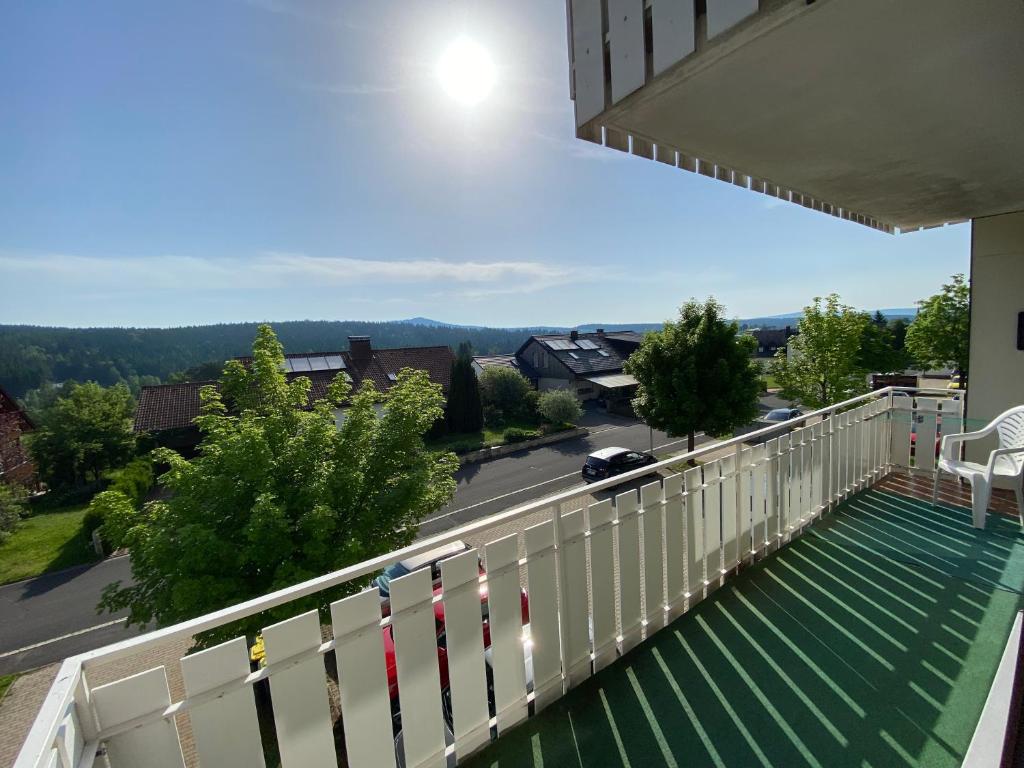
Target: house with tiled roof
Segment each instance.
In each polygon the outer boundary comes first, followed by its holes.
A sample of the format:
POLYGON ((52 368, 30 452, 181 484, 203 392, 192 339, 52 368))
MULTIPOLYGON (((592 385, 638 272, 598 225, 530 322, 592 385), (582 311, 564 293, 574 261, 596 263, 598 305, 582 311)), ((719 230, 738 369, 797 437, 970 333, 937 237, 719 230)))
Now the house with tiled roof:
POLYGON ((514 356, 521 366, 527 366, 535 372, 538 390, 543 391, 554 389, 569 389, 582 401, 600 399, 610 403, 629 400, 635 392, 637 381, 631 376, 623 372, 624 363, 631 353, 639 347, 642 338, 640 334, 630 331, 606 333, 602 328, 593 333, 580 333, 574 330, 567 333, 536 335, 530 337, 516 352, 514 356))
MULTIPOLYGON (((301 376, 310 379, 309 405, 318 400, 326 398, 329 386, 339 374, 346 376, 355 391, 366 381, 371 381, 379 392, 387 392, 395 384, 399 370, 406 368, 426 371, 432 382, 439 384, 447 396, 454 356, 448 346, 416 347, 393 349, 373 349, 369 336, 349 336, 349 350, 328 352, 290 353, 285 355, 283 369, 287 380, 292 381, 301 376)), ((199 443, 200 435, 193 422, 200 412, 200 389, 217 382, 204 381, 142 387, 134 426, 135 432, 152 434, 157 443, 188 453, 199 443)), ((251 357, 238 357, 245 366, 251 363, 251 357)), ((344 408, 338 408, 339 424, 343 418, 344 408)))
POLYGON ((34 429, 34 424, 11 396, 0 387, 0 481, 8 483, 16 483, 30 487, 37 485, 35 467, 28 454, 22 439, 23 435, 34 429))

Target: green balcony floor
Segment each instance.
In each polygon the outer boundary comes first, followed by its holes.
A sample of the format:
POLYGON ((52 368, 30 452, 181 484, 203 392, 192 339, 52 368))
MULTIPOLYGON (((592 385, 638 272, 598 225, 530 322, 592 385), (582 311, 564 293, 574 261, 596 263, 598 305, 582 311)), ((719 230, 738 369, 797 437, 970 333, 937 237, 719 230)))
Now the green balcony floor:
POLYGON ((1024 583, 1024 538, 1016 521, 991 516, 985 532, 970 528, 970 512, 871 489, 851 499, 789 546, 744 572, 667 628, 545 710, 499 739, 471 761, 473 766, 779 766, 956 766, 966 751, 1017 610, 1021 609, 1024 583))

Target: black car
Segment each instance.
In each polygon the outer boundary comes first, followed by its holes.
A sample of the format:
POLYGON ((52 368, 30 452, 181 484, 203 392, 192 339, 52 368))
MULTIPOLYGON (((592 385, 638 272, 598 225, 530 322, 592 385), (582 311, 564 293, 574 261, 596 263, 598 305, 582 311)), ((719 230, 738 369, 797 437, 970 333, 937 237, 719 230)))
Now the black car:
POLYGON ((582 476, 585 482, 592 482, 621 474, 656 463, 657 459, 649 453, 641 452, 619 447, 610 447, 593 452, 588 457, 582 469, 582 476))

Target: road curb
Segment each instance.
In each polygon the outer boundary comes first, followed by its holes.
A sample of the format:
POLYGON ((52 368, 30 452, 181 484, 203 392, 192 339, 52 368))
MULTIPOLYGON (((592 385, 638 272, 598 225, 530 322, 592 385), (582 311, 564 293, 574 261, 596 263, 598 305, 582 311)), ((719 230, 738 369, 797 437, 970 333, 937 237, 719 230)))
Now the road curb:
POLYGON ((575 428, 543 436, 530 440, 500 445, 466 453, 458 456, 460 466, 488 461, 509 455, 517 452, 531 449, 585 436, 590 434, 590 428, 575 428))

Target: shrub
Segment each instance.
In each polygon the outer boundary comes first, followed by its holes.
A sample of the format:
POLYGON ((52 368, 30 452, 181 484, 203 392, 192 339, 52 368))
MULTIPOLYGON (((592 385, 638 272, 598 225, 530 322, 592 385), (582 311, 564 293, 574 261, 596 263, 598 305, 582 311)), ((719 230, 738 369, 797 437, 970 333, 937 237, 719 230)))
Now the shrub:
POLYGON ((106 540, 116 548, 124 537, 124 531, 118 528, 112 529, 104 527, 109 519, 120 520, 125 525, 123 521, 133 519, 137 510, 131 499, 123 492, 116 490, 107 490, 95 495, 83 519, 82 525, 85 536, 91 539, 94 531, 103 528, 101 532, 106 540))
POLYGON ((532 415, 530 408, 531 403, 530 396, 532 388, 528 380, 512 368, 496 367, 487 367, 480 375, 479 383, 485 421, 491 426, 495 426, 518 417, 526 417, 532 415))
POLYGON ((567 390, 553 390, 541 394, 538 401, 537 409, 543 418, 554 424, 574 424, 581 418, 583 411, 575 395, 567 390))
POLYGON ((27 492, 20 486, 0 483, 0 541, 4 540, 15 528, 20 520, 26 514, 26 506, 27 492))
POLYGON ((531 430, 513 427, 505 430, 503 434, 503 440, 507 443, 517 443, 532 439, 540 435, 536 430, 531 430))
POLYGON ((154 481, 154 471, 152 458, 148 455, 135 458, 124 467, 108 474, 111 480, 108 490, 118 491, 124 494, 136 507, 140 507, 153 485, 154 481))

